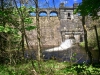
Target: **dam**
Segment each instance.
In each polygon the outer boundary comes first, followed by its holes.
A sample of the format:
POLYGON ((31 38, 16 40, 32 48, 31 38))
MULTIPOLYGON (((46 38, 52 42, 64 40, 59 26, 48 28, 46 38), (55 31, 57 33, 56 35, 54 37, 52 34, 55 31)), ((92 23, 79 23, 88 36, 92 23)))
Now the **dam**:
MULTIPOLYGON (((48 45, 49 46, 55 46, 59 45, 64 41, 66 40, 64 39, 67 39, 73 34, 75 38, 77 43, 80 42, 84 41, 83 37, 84 39, 83 33, 84 35, 82 24, 79 18, 81 18, 81 16, 77 14, 73 14, 75 9, 77 8, 78 4, 76 3, 73 4, 73 7, 65 7, 63 3, 61 3, 59 8, 40 8, 39 10, 39 14, 44 13, 47 15, 45 16, 41 16, 41 14, 39 18, 40 24, 39 22, 40 26, 41 38, 41 42, 42 46, 48 45), (57 15, 55 16, 50 15, 53 14, 52 13, 57 15)), ((37 36, 36 30, 34 30, 30 32, 27 32, 28 37, 28 41, 30 45, 30 47, 35 46, 33 45, 37 45, 37 40, 36 36, 37 36)), ((31 17, 34 19, 33 22, 34 22, 33 25, 36 25, 35 21, 36 21, 36 17, 34 16, 31 17)))
MULTIPOLYGON (((40 8, 39 10, 39 14, 44 13, 47 15, 45 16, 40 16, 39 19, 40 23, 38 24, 40 24, 41 40, 41 49, 43 52, 43 57, 46 59, 50 59, 51 57, 55 57, 57 59, 61 61, 72 61, 72 60, 70 59, 75 58, 75 60, 73 60, 73 61, 77 62, 82 63, 80 62, 85 62, 89 61, 88 58, 87 53, 86 55, 85 49, 84 51, 81 47, 80 48, 77 44, 84 41, 84 34, 81 20, 82 16, 79 13, 75 14, 74 15, 74 10, 77 8, 78 4, 76 3, 74 3, 72 7, 65 7, 63 3, 61 3, 59 8, 40 8), (50 14, 55 13, 56 15, 57 16, 53 16, 50 14), (69 38, 73 35, 74 39, 73 38, 69 38)), ((31 49, 35 51, 37 50, 37 37, 36 39, 37 34, 36 30, 33 30, 30 32, 27 31, 28 38, 28 42, 31 49)), ((32 16, 34 22, 33 25, 36 25, 35 20, 36 22, 36 17, 34 16, 32 16)), ((90 20, 90 16, 88 19, 89 19, 86 23, 87 25, 89 24, 91 20, 90 20)))

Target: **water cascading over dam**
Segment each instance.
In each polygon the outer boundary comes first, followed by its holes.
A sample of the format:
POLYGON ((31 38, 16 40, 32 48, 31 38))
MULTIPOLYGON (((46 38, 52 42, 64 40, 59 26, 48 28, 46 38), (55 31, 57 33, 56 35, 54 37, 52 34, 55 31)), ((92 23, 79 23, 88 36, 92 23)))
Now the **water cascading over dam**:
POLYGON ((87 62, 88 60, 88 58, 84 50, 80 49, 82 48, 80 47, 76 44, 76 41, 74 37, 72 36, 68 39, 67 39, 63 42, 57 47, 52 48, 44 50, 43 53, 43 54, 44 59, 48 60, 53 58, 52 57, 59 61, 66 61, 70 62, 71 60, 71 62, 80 63, 87 62), (74 60, 72 60, 73 57, 74 60))
POLYGON ((75 44, 75 38, 68 38, 70 39, 66 39, 64 42, 63 41, 59 47, 55 47, 50 49, 44 50, 48 52, 56 51, 60 51, 65 50, 71 47, 75 44))

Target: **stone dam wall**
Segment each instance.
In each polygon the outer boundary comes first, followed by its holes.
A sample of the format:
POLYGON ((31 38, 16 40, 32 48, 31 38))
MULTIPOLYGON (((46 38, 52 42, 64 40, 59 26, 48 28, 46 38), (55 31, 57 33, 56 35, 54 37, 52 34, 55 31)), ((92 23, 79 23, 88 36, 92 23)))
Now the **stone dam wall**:
MULTIPOLYGON (((40 27, 41 39, 41 45, 43 46, 47 46, 45 45, 50 46, 58 46, 61 42, 61 35, 59 30, 60 26, 60 21, 58 17, 48 17, 50 18, 46 17, 40 17, 39 20, 40 27)), ((37 45, 37 32, 35 28, 34 30, 28 31, 26 31, 28 39, 28 41, 30 48, 31 48, 37 45)), ((36 25, 36 17, 31 17, 33 18, 33 22, 32 25, 36 25)))

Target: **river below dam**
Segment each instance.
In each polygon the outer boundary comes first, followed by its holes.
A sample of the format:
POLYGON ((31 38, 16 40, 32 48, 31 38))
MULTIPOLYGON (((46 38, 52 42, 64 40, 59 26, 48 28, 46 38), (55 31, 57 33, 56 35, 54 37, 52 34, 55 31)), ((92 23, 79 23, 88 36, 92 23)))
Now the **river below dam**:
MULTIPOLYGON (((59 45, 60 46, 55 47, 51 47, 47 48, 49 47, 45 48, 47 47, 43 48, 42 52, 42 56, 44 60, 49 60, 53 59, 61 62, 67 61, 68 62, 81 63, 85 62, 84 63, 86 62, 87 64, 89 61, 89 59, 87 53, 85 51, 85 49, 84 49, 77 44, 75 43, 75 39, 68 39, 66 40, 59 45)), ((36 50, 28 51, 27 49, 25 52, 25 56, 26 58, 30 58, 30 56, 34 59, 36 59, 36 50)), ((96 58, 98 57, 94 57, 93 59, 95 63, 97 60, 96 58)), ((93 51, 94 54, 94 52, 97 53, 97 51, 93 51)))

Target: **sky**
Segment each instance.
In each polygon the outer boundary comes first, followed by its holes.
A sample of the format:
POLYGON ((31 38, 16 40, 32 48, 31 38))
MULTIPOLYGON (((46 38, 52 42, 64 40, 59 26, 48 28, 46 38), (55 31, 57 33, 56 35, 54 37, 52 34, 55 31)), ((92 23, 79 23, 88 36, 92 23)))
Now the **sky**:
MULTIPOLYGON (((38 0, 39 2, 38 1, 39 5, 39 8, 59 8, 60 3, 65 3, 65 6, 68 6, 66 7, 71 6, 69 7, 73 6, 73 3, 78 2, 76 3, 81 3, 83 1, 81 0, 38 0)), ((45 13, 41 13, 40 16, 46 16, 48 14, 45 13)), ((50 14, 53 16, 57 16, 58 15, 54 13, 50 14)), ((32 16, 37 15, 35 13, 31 13, 31 15, 34 15, 32 16)))
POLYGON ((39 7, 43 8, 48 7, 54 7, 59 8, 59 4, 62 2, 65 3, 65 6, 73 6, 73 3, 77 2, 78 3, 82 2, 82 0, 38 0, 39 2, 39 7))
MULTIPOLYGON (((81 0, 38 0, 39 9, 40 8, 55 8, 53 7, 58 8, 59 8, 60 3, 65 3, 65 6, 73 6, 73 3, 78 2, 76 3, 81 3, 83 1, 81 0)), ((31 0, 31 2, 29 2, 29 6, 31 6, 35 7, 35 5, 34 0, 31 0)), ((20 5, 20 3, 18 3, 18 8, 20 5)))

